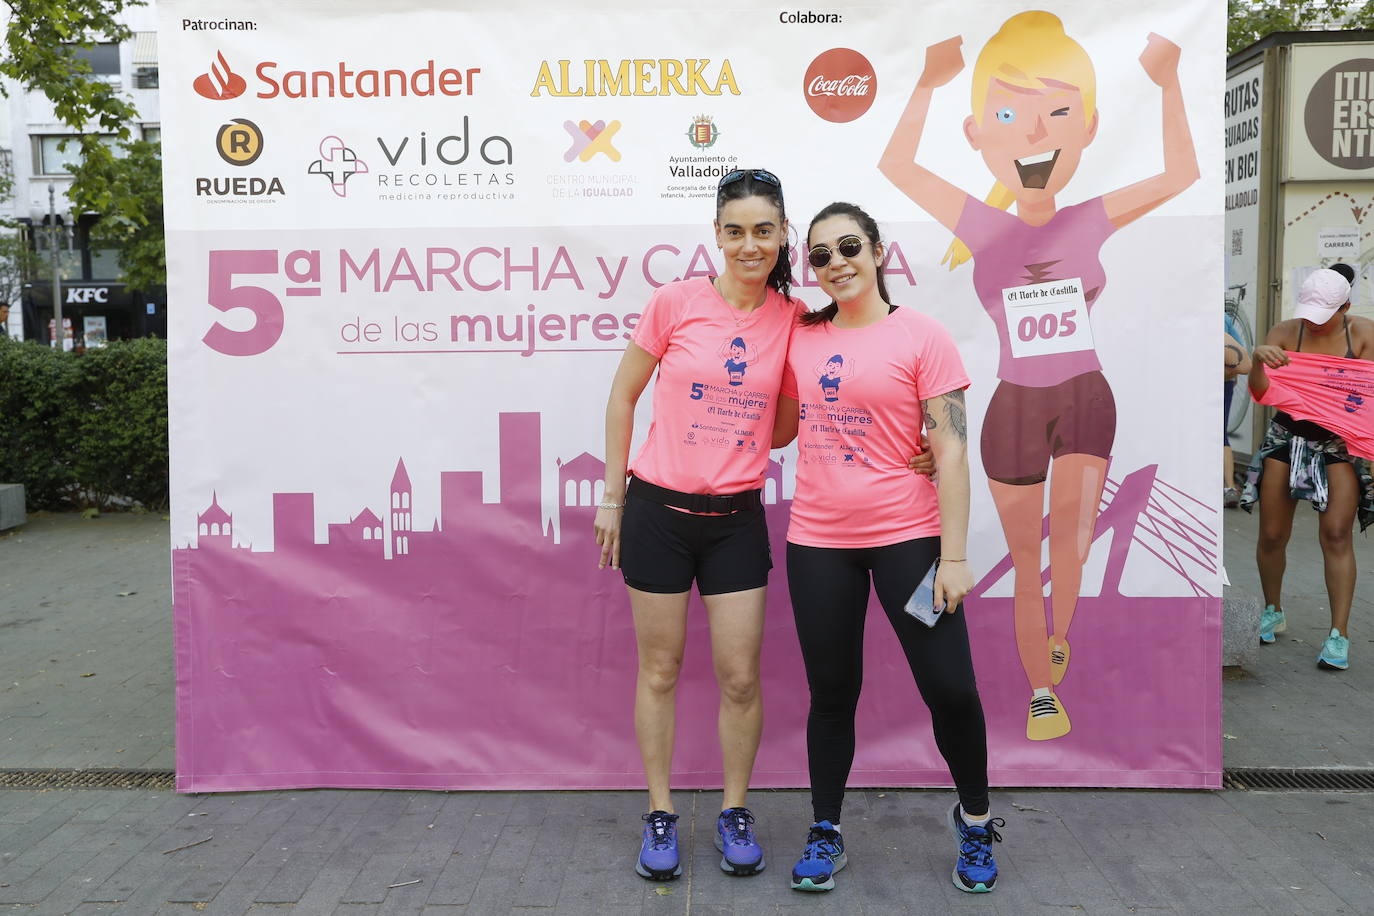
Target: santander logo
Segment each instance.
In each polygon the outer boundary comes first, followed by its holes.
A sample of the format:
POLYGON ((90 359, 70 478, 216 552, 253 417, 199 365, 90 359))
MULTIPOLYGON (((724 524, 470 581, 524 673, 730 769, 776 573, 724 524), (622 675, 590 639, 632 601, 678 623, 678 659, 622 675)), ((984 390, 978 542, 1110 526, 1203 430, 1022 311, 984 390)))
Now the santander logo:
POLYGON ((225 100, 237 98, 245 92, 247 87, 244 78, 233 72, 222 52, 217 52, 216 57, 208 72, 200 75, 194 80, 193 86, 196 92, 203 97, 213 100, 225 100))
POLYGON ((877 84, 875 70, 863 54, 849 48, 834 48, 821 53, 809 66, 804 77, 804 92, 807 103, 816 114, 827 121, 843 123, 855 120, 868 111, 876 98, 877 84))

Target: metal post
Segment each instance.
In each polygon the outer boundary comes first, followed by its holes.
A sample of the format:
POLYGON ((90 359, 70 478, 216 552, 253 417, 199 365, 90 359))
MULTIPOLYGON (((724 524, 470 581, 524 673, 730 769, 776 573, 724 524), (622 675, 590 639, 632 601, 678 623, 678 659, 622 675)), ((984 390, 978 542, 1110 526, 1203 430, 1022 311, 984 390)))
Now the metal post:
POLYGON ((49 221, 52 273, 52 300, 54 316, 54 338, 56 347, 59 352, 63 351, 65 346, 65 338, 62 311, 60 269, 55 202, 55 182, 49 182, 49 221))

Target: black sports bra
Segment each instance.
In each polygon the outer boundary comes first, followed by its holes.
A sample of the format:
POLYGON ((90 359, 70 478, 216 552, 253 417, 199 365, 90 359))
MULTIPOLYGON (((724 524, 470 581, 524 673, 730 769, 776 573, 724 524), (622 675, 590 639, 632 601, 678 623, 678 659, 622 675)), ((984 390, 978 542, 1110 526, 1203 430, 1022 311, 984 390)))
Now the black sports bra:
MULTIPOLYGON (((1352 359, 1355 358, 1349 324, 1348 315, 1343 316, 1343 326, 1345 335, 1347 342, 1347 351, 1344 358, 1352 359)), ((1301 353, 1302 342, 1306 324, 1305 322, 1301 322, 1299 326, 1299 331, 1296 351, 1301 353)))

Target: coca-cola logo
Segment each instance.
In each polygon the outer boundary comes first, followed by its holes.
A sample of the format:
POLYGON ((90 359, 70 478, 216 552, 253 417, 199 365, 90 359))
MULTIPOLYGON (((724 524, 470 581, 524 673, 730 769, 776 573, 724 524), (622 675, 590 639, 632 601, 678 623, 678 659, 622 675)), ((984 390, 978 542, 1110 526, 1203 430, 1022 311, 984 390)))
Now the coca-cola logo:
POLYGON ((810 82, 807 93, 811 96, 866 96, 873 81, 869 75, 857 75, 851 74, 839 79, 829 79, 822 73, 810 82))
POLYGON ((816 114, 827 121, 843 123, 855 120, 868 111, 876 98, 877 86, 876 75, 871 64, 863 54, 849 48, 835 48, 826 51, 815 58, 807 69, 803 83, 805 97, 808 104, 816 114))

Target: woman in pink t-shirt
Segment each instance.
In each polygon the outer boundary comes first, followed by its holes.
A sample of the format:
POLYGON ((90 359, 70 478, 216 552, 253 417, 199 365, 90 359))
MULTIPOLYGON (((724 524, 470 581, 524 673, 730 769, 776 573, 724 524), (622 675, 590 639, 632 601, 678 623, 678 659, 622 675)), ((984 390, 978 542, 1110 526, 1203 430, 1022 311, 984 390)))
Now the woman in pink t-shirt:
POLYGON ((1036 9, 1011 16, 981 50, 972 72, 972 113, 963 123, 963 134, 996 179, 985 204, 915 160, 934 92, 964 69, 959 36, 928 47, 923 72, 881 158, 879 168, 901 190, 957 237, 946 258, 952 269, 973 257, 973 288, 997 331, 1000 347, 998 381, 981 428, 981 458, 1014 566, 1014 624, 1018 653, 1031 689, 1026 734, 1029 740, 1052 740, 1070 732, 1069 714, 1055 689, 1067 674, 1070 652, 1067 634, 1076 609, 1116 431, 1116 404, 1096 354, 1090 314, 1100 301, 1107 277, 1098 253, 1109 235, 1183 191, 1200 176, 1178 76, 1179 46, 1151 32, 1139 60, 1148 78, 1162 89, 1163 172, 1077 204, 1062 207, 1055 201, 1071 180, 1099 127, 1093 62, 1052 13, 1036 9), (1042 524, 1048 520, 1052 627, 1048 628, 1041 575, 1042 524))
POLYGON ((683 657, 690 590, 694 580, 708 612, 715 674, 720 688, 719 733, 723 756, 724 802, 715 830, 723 871, 750 876, 765 867, 745 799, 762 727, 759 654, 762 639, 767 578, 772 562, 761 496, 788 341, 802 306, 789 297, 791 274, 782 186, 774 174, 757 169, 731 171, 719 181, 714 229, 723 267, 719 277, 681 280, 659 288, 650 298, 616 373, 607 407, 605 492, 594 521, 601 563, 622 570, 632 605, 638 650, 635 725, 649 791, 649 808, 636 872, 654 881, 681 875, 670 782, 677 680, 683 657), (628 466, 635 404, 656 369, 652 421, 644 444, 628 466))
POLYGON ((814 822, 791 878, 794 890, 828 891, 847 860, 840 828, 841 804, 855 749, 855 713, 862 683, 864 626, 870 591, 874 589, 899 640, 932 718, 937 745, 949 766, 960 797, 948 814, 959 848, 953 879, 961 891, 986 892, 993 888, 997 872, 991 846, 1003 821, 991 818, 988 796, 986 733, 960 601, 973 585, 966 550, 969 498, 964 390, 969 382, 951 336, 938 322, 908 307, 890 305, 881 273, 883 247, 873 218, 853 204, 834 203, 817 214, 808 233, 809 260, 831 305, 805 316, 792 337, 773 445, 780 446, 796 435, 799 455, 786 552, 790 593, 810 691, 807 739, 814 822), (932 627, 917 620, 904 607, 934 567, 933 604, 946 610, 932 627), (906 458, 919 449, 923 422, 936 460, 937 482, 910 472, 906 458))

